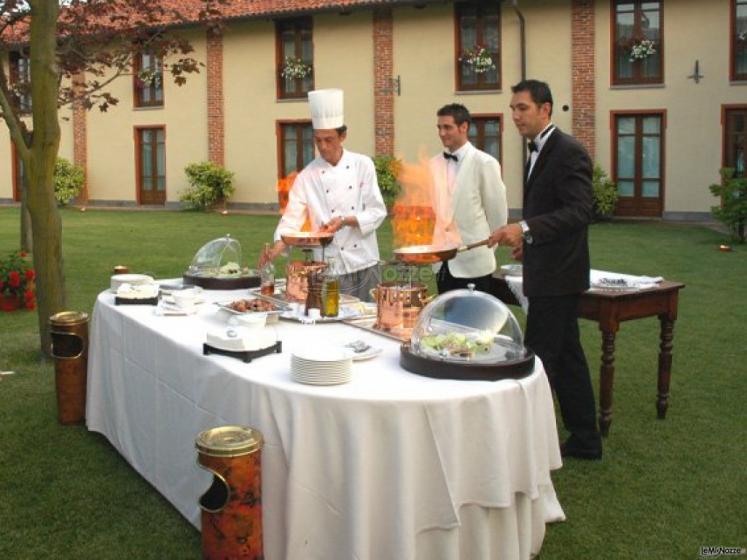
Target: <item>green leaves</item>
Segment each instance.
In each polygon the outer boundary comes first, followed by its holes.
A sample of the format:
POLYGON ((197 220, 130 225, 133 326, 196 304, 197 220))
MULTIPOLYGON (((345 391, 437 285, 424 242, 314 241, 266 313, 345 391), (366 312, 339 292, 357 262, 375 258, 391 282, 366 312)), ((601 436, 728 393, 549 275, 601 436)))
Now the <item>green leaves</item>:
POLYGON ((188 208, 205 210, 211 207, 221 200, 227 200, 233 193, 235 189, 233 183, 234 173, 229 171, 217 164, 210 162, 200 162, 187 165, 185 171, 190 187, 180 195, 180 199, 188 208))
POLYGON ((74 164, 64 158, 57 158, 55 165, 54 180, 55 198, 60 206, 65 206, 74 198, 79 194, 85 181, 85 173, 82 167, 74 164))
POLYGON ((720 172, 722 179, 721 184, 713 184, 708 187, 712 194, 720 198, 721 204, 711 208, 712 215, 729 229, 733 240, 739 243, 745 243, 745 223, 747 219, 747 177, 735 177, 735 168, 722 168, 720 172))

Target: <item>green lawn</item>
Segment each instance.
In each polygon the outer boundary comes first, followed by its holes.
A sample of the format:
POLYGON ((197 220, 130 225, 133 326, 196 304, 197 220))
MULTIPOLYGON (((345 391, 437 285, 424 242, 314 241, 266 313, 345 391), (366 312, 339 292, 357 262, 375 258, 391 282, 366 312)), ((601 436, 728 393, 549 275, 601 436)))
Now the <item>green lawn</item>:
MULTIPOLYGON (((747 407, 747 353, 744 334, 747 321, 747 247, 738 247, 730 254, 715 250, 724 236, 704 227, 628 222, 594 225, 591 230, 592 263, 595 268, 662 276, 685 283, 674 338, 674 358, 669 415, 663 422, 655 419, 658 320, 650 319, 624 324, 617 340, 614 415, 603 462, 570 461, 554 475, 556 489, 569 521, 548 527, 541 559, 648 559, 697 558, 700 545, 747 547, 747 407)), ((179 559, 200 558, 200 535, 153 488, 136 474, 103 437, 80 428, 57 425, 53 365, 39 359, 35 313, 0 313, 0 370, 17 370, 17 375, 0 378, 0 559, 74 558, 179 559)), ((112 265, 120 264, 161 277, 180 275, 202 243, 229 232, 241 242, 245 261, 254 262, 263 242, 270 239, 276 217, 165 212, 64 211, 65 266, 70 309, 91 311, 97 293, 107 286, 112 265)), ((0 256, 18 247, 18 210, 0 207, 0 256)), ((582 337, 596 382, 600 341, 596 326, 582 320, 582 337)), ((390 229, 381 229, 380 240, 384 255, 389 254, 390 229)))

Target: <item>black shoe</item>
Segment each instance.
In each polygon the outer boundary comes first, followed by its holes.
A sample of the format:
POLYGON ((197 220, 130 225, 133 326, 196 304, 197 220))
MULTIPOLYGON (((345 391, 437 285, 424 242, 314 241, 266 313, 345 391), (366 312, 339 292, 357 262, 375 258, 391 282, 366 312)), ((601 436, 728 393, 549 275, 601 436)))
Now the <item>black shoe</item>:
POLYGON ((571 442, 570 439, 560 445, 561 457, 572 457, 587 460, 602 460, 602 448, 600 447, 587 448, 578 446, 571 442))

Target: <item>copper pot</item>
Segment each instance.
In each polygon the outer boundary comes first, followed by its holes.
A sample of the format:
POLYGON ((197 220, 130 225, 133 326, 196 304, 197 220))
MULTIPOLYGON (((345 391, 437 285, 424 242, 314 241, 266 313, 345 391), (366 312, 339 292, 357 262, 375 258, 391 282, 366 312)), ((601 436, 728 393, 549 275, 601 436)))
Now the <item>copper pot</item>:
POLYGON ((429 301, 425 284, 418 282, 409 283, 393 282, 383 282, 370 292, 377 303, 377 313, 376 328, 384 330, 390 330, 398 328, 412 328, 419 312, 429 301))
POLYGON ((287 264, 286 269, 287 280, 286 289, 286 297, 288 301, 305 302, 308 294, 308 275, 315 272, 321 272, 327 267, 326 263, 319 261, 292 261, 287 264))

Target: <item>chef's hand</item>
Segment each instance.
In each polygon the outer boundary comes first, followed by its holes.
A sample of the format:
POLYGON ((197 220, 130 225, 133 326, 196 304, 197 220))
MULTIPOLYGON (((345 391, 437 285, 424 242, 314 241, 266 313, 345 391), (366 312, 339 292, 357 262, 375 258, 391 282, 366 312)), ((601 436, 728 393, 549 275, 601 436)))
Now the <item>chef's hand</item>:
POLYGON ((262 250, 260 254, 258 264, 258 268, 262 268, 269 262, 273 262, 281 252, 285 250, 286 246, 282 240, 278 240, 270 247, 262 250))
POLYGON ((512 258, 517 261, 522 261, 523 259, 523 243, 520 243, 520 244, 512 248, 512 258))
POLYGON ((335 233, 341 229, 344 225, 344 219, 341 217, 335 217, 321 227, 321 232, 335 233))
POLYGON ((523 242, 521 226, 517 223, 513 223, 499 228, 492 232, 489 238, 488 246, 492 248, 497 245, 503 245, 513 247, 515 252, 517 247, 521 247, 523 242))

